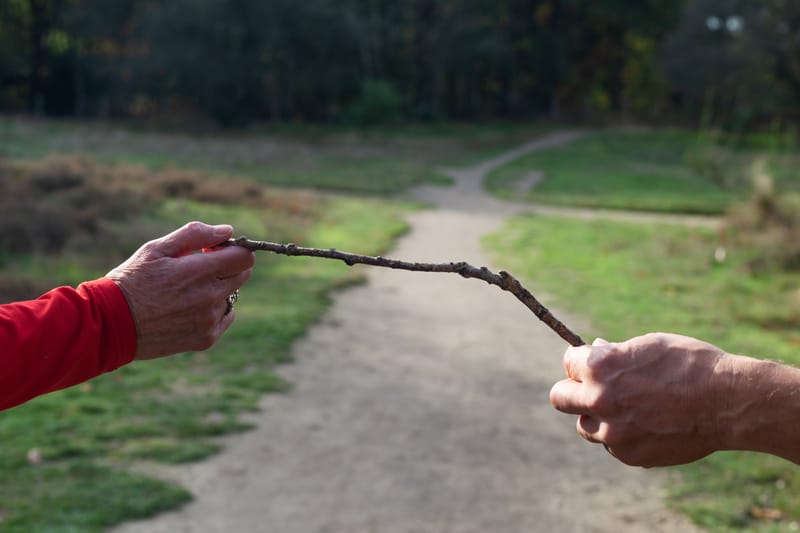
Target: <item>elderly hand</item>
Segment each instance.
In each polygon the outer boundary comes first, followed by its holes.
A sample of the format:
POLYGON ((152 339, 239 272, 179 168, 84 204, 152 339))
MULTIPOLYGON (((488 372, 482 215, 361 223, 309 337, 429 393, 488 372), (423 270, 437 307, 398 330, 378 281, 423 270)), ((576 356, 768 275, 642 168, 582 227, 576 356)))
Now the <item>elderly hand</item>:
POLYGON ((233 227, 226 225, 213 226, 197 222, 192 222, 170 234, 145 244, 127 260, 107 274, 123 291, 130 307, 137 330, 136 359, 150 359, 185 351, 203 350, 212 346, 234 321, 235 311, 229 309, 227 297, 242 286, 250 277, 255 260, 253 253, 241 247, 234 246, 213 250, 207 250, 233 237, 233 227))
POLYGON ((591 442, 602 443, 610 453, 626 464, 650 467, 672 465, 694 461, 728 445, 723 439, 726 434, 733 382, 732 356, 709 344, 689 337, 667 334, 650 334, 619 343, 609 343, 598 339, 593 345, 567 349, 564 358, 564 365, 568 378, 554 385, 549 398, 555 408, 566 413, 579 415, 577 426, 578 433, 591 442))

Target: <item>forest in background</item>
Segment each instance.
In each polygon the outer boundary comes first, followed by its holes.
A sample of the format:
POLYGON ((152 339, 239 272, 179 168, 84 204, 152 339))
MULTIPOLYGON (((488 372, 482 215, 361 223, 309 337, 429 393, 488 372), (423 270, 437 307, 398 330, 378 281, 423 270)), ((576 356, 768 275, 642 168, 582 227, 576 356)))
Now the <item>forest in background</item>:
POLYGON ((0 5, 0 112, 87 118, 210 119, 217 124, 234 126, 263 121, 298 121, 368 123, 435 120, 550 119, 567 121, 626 120, 663 124, 718 126, 739 130, 793 126, 800 118, 800 4, 787 0, 598 0, 404 0, 113 0, 1 0, 0 5))

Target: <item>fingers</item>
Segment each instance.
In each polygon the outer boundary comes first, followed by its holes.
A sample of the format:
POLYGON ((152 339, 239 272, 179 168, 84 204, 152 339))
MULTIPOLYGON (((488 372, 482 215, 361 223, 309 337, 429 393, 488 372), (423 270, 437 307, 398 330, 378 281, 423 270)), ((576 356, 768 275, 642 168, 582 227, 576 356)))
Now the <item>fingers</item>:
POLYGON ((230 246, 204 253, 185 256, 180 259, 181 264, 192 277, 199 278, 208 278, 225 279, 239 274, 252 268, 255 263, 255 253, 239 246, 230 246))
POLYGON ((227 297, 244 285, 250 278, 252 274, 252 269, 248 269, 233 276, 223 279, 214 278, 200 283, 193 284, 194 286, 182 292, 180 298, 186 309, 208 310, 212 317, 221 317, 227 309, 227 297))
POLYGON ((567 348, 563 357, 563 366, 568 377, 576 381, 581 382, 592 381, 592 373, 597 367, 597 361, 601 360, 613 350, 613 344, 598 337, 591 345, 587 345, 567 348))
POLYGON ((593 443, 601 443, 605 442, 608 426, 608 424, 596 418, 586 415, 582 415, 578 417, 576 425, 577 432, 586 440, 593 443))
POLYGON ((239 289, 248 281, 252 274, 252 269, 248 269, 248 270, 227 278, 219 280, 220 291, 226 297, 230 294, 239 289))
POLYGON ((193 347, 193 351, 199 351, 206 350, 214 346, 235 320, 235 311, 232 307, 227 313, 227 303, 223 302, 222 306, 218 308, 220 319, 209 329, 197 336, 197 344, 193 347))
POLYGON ((596 404, 598 390, 589 365, 590 356, 600 347, 610 346, 609 342, 598 338, 589 346, 569 347, 563 357, 563 363, 567 378, 555 384, 552 388, 550 394, 551 404, 560 411, 570 414, 580 414, 591 413, 596 404))
POLYGON ((565 379, 555 384, 551 389, 550 394, 550 401, 554 408, 562 412, 569 414, 584 414, 592 412, 596 397, 594 386, 581 383, 571 379, 565 379))
POLYGON ((583 378, 586 374, 586 363, 591 352, 591 346, 570 347, 566 350, 563 357, 563 364, 566 375, 574 381, 583 382, 583 378))
POLYGON ((226 301, 225 304, 225 308, 223 311, 221 320, 217 323, 212 332, 212 335, 216 338, 214 339, 219 339, 224 333, 233 323, 235 320, 235 310, 233 307, 229 308, 226 301))
POLYGON ((150 243, 151 249, 164 257, 179 257, 192 252, 217 245, 233 236, 233 228, 229 225, 210 225, 199 222, 190 222, 177 230, 150 243))

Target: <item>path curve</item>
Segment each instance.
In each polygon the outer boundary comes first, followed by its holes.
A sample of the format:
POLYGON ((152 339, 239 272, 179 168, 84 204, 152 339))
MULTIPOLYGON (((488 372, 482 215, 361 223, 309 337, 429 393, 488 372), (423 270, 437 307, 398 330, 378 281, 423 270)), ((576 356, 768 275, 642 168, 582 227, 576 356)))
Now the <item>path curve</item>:
MULTIPOLYGON (((548 404, 548 389, 562 374, 560 358, 566 346, 511 296, 477 281, 446 275, 412 273, 373 268, 365 269, 367 284, 338 293, 329 312, 295 347, 296 363, 280 369, 296 386, 289 394, 264 397, 254 431, 225 439, 225 451, 205 462, 158 471, 188 487, 197 499, 180 510, 118 528, 117 532, 432 533, 615 532, 692 532, 686 520, 662 507, 662 484, 668 472, 633 469, 617 463, 598 446, 588 444, 576 436, 573 418, 556 413, 548 404)), ((471 169, 451 171, 457 182, 450 188, 422 187, 414 194, 437 207, 410 215, 411 232, 400 241, 392 256, 409 260, 430 261, 466 260, 474 264, 489 264, 479 242, 482 235, 499 229, 506 217, 524 208, 486 196, 480 184, 487 171, 528 151, 569 142, 580 133, 565 132, 538 139, 471 169)), ((580 319, 557 312, 567 323, 581 327, 580 319)))

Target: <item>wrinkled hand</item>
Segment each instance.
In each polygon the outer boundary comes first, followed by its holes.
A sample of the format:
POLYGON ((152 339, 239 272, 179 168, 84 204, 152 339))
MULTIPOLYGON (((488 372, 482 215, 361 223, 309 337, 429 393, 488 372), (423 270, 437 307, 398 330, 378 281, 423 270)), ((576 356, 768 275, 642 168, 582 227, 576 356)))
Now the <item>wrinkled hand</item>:
POLYGON ((212 226, 197 222, 192 222, 170 234, 146 243, 126 261, 107 274, 123 291, 130 307, 137 330, 136 359, 151 359, 185 351, 203 350, 212 346, 234 321, 235 311, 228 312, 227 296, 243 285, 250 277, 255 260, 253 253, 241 247, 235 246, 199 253, 233 237, 233 227, 225 225, 212 226))
POLYGON ((599 339, 591 346, 569 348, 564 355, 564 365, 568 378, 554 385, 550 394, 551 404, 562 412, 579 415, 577 426, 578 433, 591 442, 604 444, 609 452, 625 464, 648 467, 674 465, 694 461, 724 447, 721 441, 721 415, 726 412, 730 382, 726 369, 729 365, 729 355, 712 345, 689 337, 667 334, 649 334, 620 343, 609 343, 599 339))

